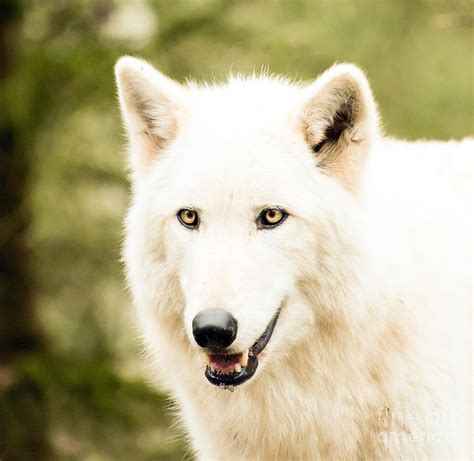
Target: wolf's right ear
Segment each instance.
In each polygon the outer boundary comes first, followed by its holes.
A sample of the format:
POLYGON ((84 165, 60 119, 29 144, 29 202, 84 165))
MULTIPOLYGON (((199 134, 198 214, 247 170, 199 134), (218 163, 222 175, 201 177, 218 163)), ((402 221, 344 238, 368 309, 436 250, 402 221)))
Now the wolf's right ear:
POLYGON ((179 126, 179 120, 183 110, 182 101, 184 88, 159 72, 154 67, 142 60, 126 56, 119 59, 115 66, 115 73, 122 116, 129 139, 131 155, 130 159, 133 175, 141 176, 150 162, 166 145, 176 137, 179 126))

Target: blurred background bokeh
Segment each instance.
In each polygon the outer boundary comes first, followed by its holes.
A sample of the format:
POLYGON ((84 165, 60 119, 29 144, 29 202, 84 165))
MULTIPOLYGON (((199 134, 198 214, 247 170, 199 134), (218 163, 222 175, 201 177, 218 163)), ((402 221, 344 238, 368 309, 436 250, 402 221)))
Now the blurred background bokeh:
POLYGON ((224 77, 228 73, 267 70, 310 80, 336 61, 357 63, 367 72, 379 105, 386 134, 406 138, 459 138, 473 134, 473 44, 474 2, 467 0, 285 0, 149 0, 0 0, 0 460, 153 460, 190 458, 168 411, 169 402, 152 384, 154 378, 144 363, 120 264, 122 221, 128 198, 128 186, 124 168, 124 141, 117 107, 112 68, 119 55, 132 54, 147 58, 161 70, 179 81, 189 77, 199 80, 224 77))

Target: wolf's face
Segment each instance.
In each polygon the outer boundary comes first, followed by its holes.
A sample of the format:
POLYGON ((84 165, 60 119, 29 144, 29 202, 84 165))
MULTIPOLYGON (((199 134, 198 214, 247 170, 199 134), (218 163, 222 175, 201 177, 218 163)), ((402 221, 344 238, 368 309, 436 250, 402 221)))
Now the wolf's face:
POLYGON ((179 321, 173 327, 183 330, 194 353, 202 356, 202 369, 210 383, 222 386, 237 386, 249 380, 268 363, 287 356, 294 344, 313 332, 318 319, 338 301, 337 284, 342 282, 334 256, 351 252, 350 227, 343 232, 337 227, 344 224, 344 210, 353 205, 361 161, 369 147, 375 123, 375 111, 367 84, 358 70, 350 66, 337 66, 307 88, 293 87, 282 81, 265 78, 237 79, 222 87, 183 87, 169 80, 145 63, 132 58, 124 58, 116 65, 121 105, 131 144, 131 161, 134 185, 134 204, 129 218, 127 260, 132 291, 139 309, 156 310, 158 318, 173 311, 179 321), (319 266, 320 279, 311 281, 309 267, 319 266), (334 209, 334 203, 341 203, 340 209, 334 209))

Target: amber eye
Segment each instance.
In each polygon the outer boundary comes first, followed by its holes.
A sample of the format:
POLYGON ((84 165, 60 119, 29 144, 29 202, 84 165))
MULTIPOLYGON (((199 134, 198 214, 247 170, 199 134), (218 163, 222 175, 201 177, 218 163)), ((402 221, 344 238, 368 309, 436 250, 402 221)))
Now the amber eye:
POLYGON ((268 208, 263 210, 257 219, 257 226, 259 229, 270 228, 274 227, 280 224, 285 220, 288 215, 285 211, 279 208, 268 208))
POLYGON ((189 209, 180 209, 177 215, 179 222, 186 227, 191 228, 196 228, 199 222, 199 220, 197 212, 193 210, 189 209))

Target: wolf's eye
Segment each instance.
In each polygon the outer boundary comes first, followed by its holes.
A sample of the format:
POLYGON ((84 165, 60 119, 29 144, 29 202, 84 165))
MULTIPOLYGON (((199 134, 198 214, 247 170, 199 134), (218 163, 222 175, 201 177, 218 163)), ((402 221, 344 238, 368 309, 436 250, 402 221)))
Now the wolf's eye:
POLYGON ((193 210, 189 209, 181 209, 180 211, 179 209, 177 216, 180 223, 186 227, 191 228, 196 228, 199 222, 199 220, 197 212, 193 210))
POLYGON ((257 219, 257 225, 258 229, 262 229, 271 228, 276 226, 280 224, 285 220, 288 215, 285 211, 279 208, 267 208, 261 212, 257 219))

